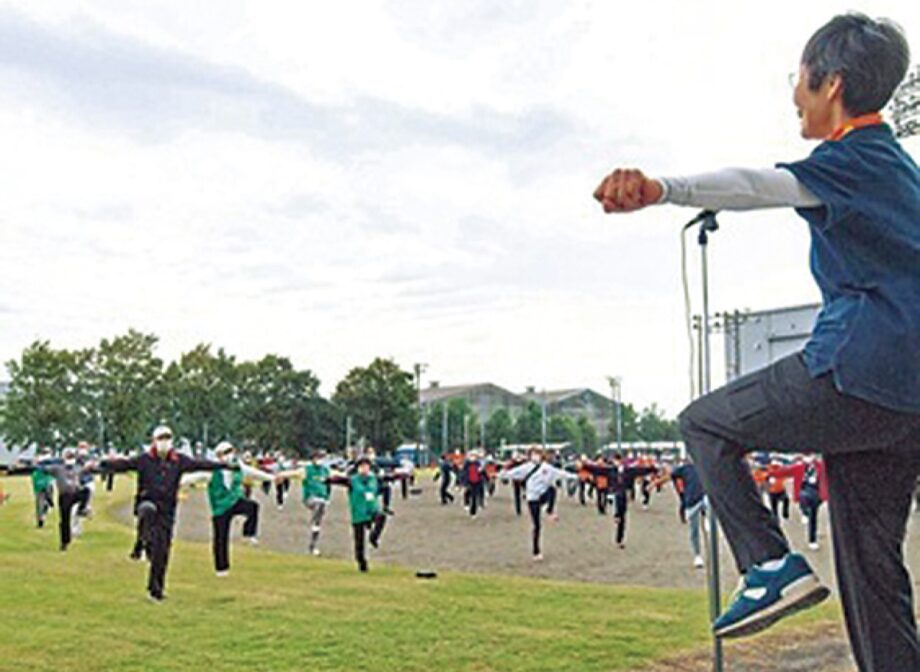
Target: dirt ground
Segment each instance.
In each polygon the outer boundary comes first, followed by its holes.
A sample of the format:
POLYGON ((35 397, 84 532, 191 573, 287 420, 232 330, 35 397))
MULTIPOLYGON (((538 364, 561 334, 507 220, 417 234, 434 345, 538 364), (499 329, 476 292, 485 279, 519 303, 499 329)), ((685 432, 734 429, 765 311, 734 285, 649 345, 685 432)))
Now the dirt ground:
MULTIPOLYGON (((397 491, 392 502, 395 515, 389 518, 379 550, 370 550, 371 569, 378 562, 418 569, 449 570, 640 586, 706 589, 706 571, 693 568, 686 527, 678 519, 676 498, 670 486, 653 496, 649 510, 631 502, 625 550, 618 549, 612 542, 613 518, 600 516, 592 505, 581 507, 576 498, 561 496, 558 504, 559 522, 544 524, 543 549, 545 560, 536 564, 530 557, 530 522, 526 510, 520 518, 514 514, 509 488, 500 485, 479 516, 473 520, 458 501, 443 507, 438 500, 436 484, 426 478, 421 480, 422 494, 402 499, 397 491)), ((726 670, 751 672, 783 671, 836 672, 853 669, 842 627, 835 626, 776 641, 770 634, 727 647, 726 670)), ((278 511, 274 499, 257 490, 255 498, 261 505, 260 538, 262 546, 284 552, 306 555, 309 527, 307 511, 300 501, 299 483, 295 483, 283 509, 278 511)), ((324 557, 351 560, 352 544, 345 491, 337 487, 324 525, 320 545, 324 557)), ((178 535, 184 539, 210 542, 210 521, 204 489, 190 490, 180 508, 178 535)), ((821 510, 820 551, 803 551, 829 586, 835 584, 825 508, 821 510)), ((709 651, 701 651, 697 659, 685 657, 653 667, 656 672, 667 670, 710 670, 709 651)), ((784 527, 795 549, 807 549, 804 527, 794 506, 784 527)), ((737 583, 737 575, 724 542, 721 555, 723 590, 730 592, 737 583)), ((920 568, 920 553, 908 540, 908 557, 913 568, 920 568)), ((914 538, 918 533, 916 515, 910 525, 914 538)), ((132 522, 128 506, 120 514, 128 522, 132 522)), ((234 524, 234 536, 239 537, 241 523, 234 524)))

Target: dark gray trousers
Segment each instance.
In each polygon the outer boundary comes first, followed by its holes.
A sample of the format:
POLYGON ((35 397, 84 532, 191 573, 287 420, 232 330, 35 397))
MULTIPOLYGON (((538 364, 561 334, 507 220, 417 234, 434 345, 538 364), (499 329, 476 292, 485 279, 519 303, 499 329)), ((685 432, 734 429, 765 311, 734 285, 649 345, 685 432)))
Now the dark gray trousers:
POLYGON ((693 402, 680 416, 681 432, 741 573, 760 562, 781 557, 789 551, 787 540, 756 490, 745 456, 755 450, 822 453, 826 464, 830 498, 829 503, 838 584, 852 649, 860 671, 920 670, 920 649, 913 612, 910 577, 903 563, 902 548, 913 492, 920 468, 920 414, 898 413, 838 392, 830 374, 812 379, 800 355, 792 355, 758 372, 749 374, 693 402))

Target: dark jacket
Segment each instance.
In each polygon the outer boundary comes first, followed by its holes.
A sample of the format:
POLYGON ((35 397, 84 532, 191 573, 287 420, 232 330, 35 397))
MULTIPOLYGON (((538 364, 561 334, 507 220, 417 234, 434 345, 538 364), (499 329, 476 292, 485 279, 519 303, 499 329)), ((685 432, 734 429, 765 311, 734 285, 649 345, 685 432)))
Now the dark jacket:
POLYGON ((137 501, 146 500, 155 503, 162 514, 172 517, 175 512, 181 476, 185 473, 197 471, 210 471, 233 468, 231 465, 207 460, 197 460, 172 450, 163 458, 158 457, 152 449, 133 458, 112 459, 101 461, 103 470, 113 472, 137 471, 137 501))

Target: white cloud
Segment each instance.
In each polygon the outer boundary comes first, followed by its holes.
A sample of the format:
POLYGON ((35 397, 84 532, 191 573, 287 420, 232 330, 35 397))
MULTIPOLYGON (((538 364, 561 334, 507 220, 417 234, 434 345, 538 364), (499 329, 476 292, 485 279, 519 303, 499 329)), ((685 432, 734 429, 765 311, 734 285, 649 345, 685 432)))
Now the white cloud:
MULTIPOLYGON (((35 336, 80 347, 133 325, 159 334, 166 358, 205 340, 247 358, 277 351, 318 372, 327 392, 348 369, 381 354, 430 364, 429 376, 447 383, 487 379, 511 387, 606 387, 606 374, 622 374, 627 398, 642 404, 658 401, 674 413, 686 398, 686 351, 679 280, 678 226, 690 213, 664 207, 626 218, 601 216, 589 199, 598 178, 613 165, 638 165, 653 173, 689 172, 726 165, 766 165, 810 151, 797 137, 786 77, 811 31, 845 6, 837 2, 763 4, 654 2, 623 8, 622 3, 492 2, 193 3, 104 0, 71 4, 33 1, 0 4, 0 136, 7 158, 0 166, 5 205, 0 212, 0 358, 11 359, 35 336)), ((807 271, 807 231, 791 212, 725 216, 711 249, 714 306, 718 309, 761 308, 812 301, 818 297, 807 271)), ((872 11, 897 18, 918 43, 920 10, 882 1, 872 11)))

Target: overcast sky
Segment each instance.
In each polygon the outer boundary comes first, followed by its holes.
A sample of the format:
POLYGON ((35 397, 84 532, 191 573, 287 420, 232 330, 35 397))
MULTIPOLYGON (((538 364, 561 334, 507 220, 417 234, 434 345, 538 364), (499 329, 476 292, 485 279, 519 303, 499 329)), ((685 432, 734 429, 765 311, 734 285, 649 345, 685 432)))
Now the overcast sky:
MULTIPOLYGON (((416 360, 430 365, 424 379, 450 384, 490 381, 515 390, 588 386, 606 393, 608 373, 623 376, 624 399, 642 405, 656 401, 673 414, 688 400, 687 350, 680 279, 679 227, 693 212, 665 206, 627 217, 604 216, 589 198, 599 179, 614 166, 636 166, 653 175, 683 174, 732 165, 760 167, 806 155, 812 147, 799 138, 788 78, 810 33, 836 13, 859 7, 835 1, 749 2, 456 1, 281 2, 108 0, 0 3, 0 356, 6 362, 38 337, 61 347, 85 347, 132 327, 161 336, 160 355, 166 359, 205 341, 246 359, 279 352, 319 375, 326 395, 350 368, 387 355, 408 369, 416 360)), ((710 249, 713 309, 770 308, 819 300, 807 268, 808 238, 804 223, 792 211, 725 216, 710 249)), ((872 0, 865 10, 901 22, 920 61, 920 3, 872 0)))

